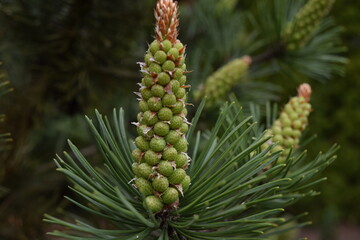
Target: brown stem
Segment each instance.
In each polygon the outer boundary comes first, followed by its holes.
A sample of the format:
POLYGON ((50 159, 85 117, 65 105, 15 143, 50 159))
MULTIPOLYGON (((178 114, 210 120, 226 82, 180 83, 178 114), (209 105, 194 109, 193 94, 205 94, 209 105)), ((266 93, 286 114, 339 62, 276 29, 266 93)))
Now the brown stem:
POLYGON ((252 64, 254 65, 270 60, 274 58, 279 58, 283 56, 285 52, 285 47, 283 43, 282 43, 271 46, 267 51, 266 51, 263 53, 256 56, 252 58, 252 64))

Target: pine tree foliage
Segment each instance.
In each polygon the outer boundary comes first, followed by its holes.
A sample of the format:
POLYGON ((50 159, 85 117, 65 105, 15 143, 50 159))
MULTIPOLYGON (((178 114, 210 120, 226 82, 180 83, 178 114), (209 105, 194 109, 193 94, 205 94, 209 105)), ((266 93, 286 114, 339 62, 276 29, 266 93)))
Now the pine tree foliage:
POLYGON ((228 6, 226 1, 208 0, 210 1, 199 0, 189 4, 182 4, 182 15, 181 19, 183 24, 187 28, 181 29, 183 33, 181 37, 185 42, 192 43, 188 47, 188 63, 190 70, 197 69, 192 74, 192 84, 195 88, 205 80, 214 70, 232 59, 243 56, 254 51, 259 48, 259 44, 254 42, 256 34, 247 32, 246 21, 246 11, 240 11, 235 9, 233 4, 228 6), (215 9, 213 6, 217 6, 215 9))
MULTIPOLYGON (((220 74, 222 69, 229 67, 236 59, 240 61, 239 51, 244 55, 249 55, 253 60, 246 78, 242 77, 242 74, 235 74, 229 77, 224 74, 222 84, 228 88, 227 94, 234 86, 233 81, 224 81, 228 79, 238 79, 236 85, 249 80, 267 77, 276 73, 284 74, 288 78, 300 81, 307 78, 319 81, 323 81, 344 73, 344 64, 348 61, 343 57, 339 55, 346 50, 339 40, 339 36, 343 28, 336 25, 333 20, 326 17, 334 1, 310 1, 306 5, 304 1, 290 1, 276 0, 274 1, 254 1, 255 9, 251 12, 239 12, 233 9, 223 13, 229 15, 216 21, 216 14, 205 10, 201 10, 208 19, 204 17, 197 21, 207 25, 211 23, 216 26, 226 28, 237 23, 238 29, 234 28, 231 33, 222 31, 218 31, 217 37, 211 35, 207 36, 208 41, 205 48, 219 48, 226 43, 227 47, 223 47, 223 54, 227 54, 228 59, 216 58, 217 62, 211 63, 211 56, 204 59, 210 59, 209 66, 203 66, 207 76, 202 78, 204 87, 200 87, 198 95, 208 95, 211 101, 214 94, 209 94, 206 90, 212 85, 211 80, 220 74), (219 59, 223 61, 215 72, 212 67, 219 63, 219 59), (295 43, 293 37, 299 38, 301 34, 300 43, 295 43), (229 39, 233 39, 235 43, 228 44, 229 39), (238 15, 238 20, 234 17, 238 15)), ((192 23, 193 26, 200 28, 200 23, 192 23)), ((200 53, 207 53, 204 48, 200 53)), ((218 94, 222 93, 223 87, 218 94)))
MULTIPOLYGON (((187 172, 191 179, 191 184, 183 197, 179 199, 178 207, 155 212, 152 206, 143 203, 146 196, 134 186, 132 169, 133 159, 132 151, 135 147, 125 130, 124 110, 114 111, 111 119, 96 112, 97 124, 87 117, 87 121, 95 138, 104 161, 104 167, 94 167, 73 143, 68 141, 72 154, 65 153, 62 157, 58 155, 55 161, 59 171, 66 175, 72 184, 71 189, 83 200, 67 197, 68 200, 80 208, 108 222, 106 229, 97 227, 86 221, 77 219, 73 223, 47 215, 45 221, 63 226, 65 230, 49 233, 52 235, 68 239, 217 239, 221 238, 232 239, 268 239, 286 229, 280 227, 300 218, 303 214, 287 219, 282 216, 285 208, 308 196, 314 196, 318 194, 310 188, 324 179, 319 179, 315 176, 335 159, 336 146, 310 160, 306 157, 306 152, 290 151, 285 160, 278 164, 280 157, 280 151, 272 151, 277 145, 272 143, 266 148, 261 148, 266 141, 262 127, 257 121, 261 114, 247 115, 241 110, 241 106, 237 101, 223 104, 216 123, 212 129, 204 132, 199 131, 197 125, 206 102, 204 99, 199 107, 186 134, 186 139, 189 143, 189 155, 192 160, 187 172)), ((173 0, 160 0, 159 3, 171 4, 173 0)), ((267 119, 275 111, 268 109, 267 119)), ((303 226, 308 223, 301 223, 290 228, 303 226)))
POLYGON ((132 87, 132 83, 137 78, 136 67, 133 63, 142 52, 138 50, 137 39, 142 38, 142 46, 146 46, 142 33, 146 28, 152 26, 145 21, 151 14, 146 14, 140 9, 148 9, 153 0, 117 1, 119 2, 104 1, 61 0, 55 2, 31 0, 29 1, 2 1, 0 8, 0 28, 3 33, 1 44, 2 49, 1 53, 13 83, 27 92, 34 95, 31 102, 19 94, 15 95, 16 101, 30 107, 32 111, 30 118, 28 111, 20 111, 16 108, 11 110, 26 119, 32 118, 28 125, 21 128, 27 131, 41 121, 41 114, 51 111, 41 103, 45 101, 64 114, 73 114, 86 108, 101 99, 115 97, 107 92, 115 86, 121 92, 123 88, 118 85, 132 87), (139 28, 133 28, 136 23, 139 28))
MULTIPOLYGON (((17 123, 18 127, 11 131, 17 139, 14 150, 27 144, 29 149, 32 145, 22 139, 28 138, 32 134, 31 129, 42 121, 42 115, 53 114, 55 110, 59 115, 72 114, 82 111, 94 102, 113 96, 107 92, 115 86, 121 91, 120 84, 130 86, 132 80, 137 78, 134 62, 138 53, 134 46, 141 33, 142 27, 148 26, 145 20, 148 16, 138 9, 147 8, 151 0, 120 1, 116 2, 104 1, 60 0, 55 2, 31 0, 29 1, 1 1, 0 8, 0 29, 2 33, 0 45, 1 49, 1 55, 12 83, 26 94, 15 92, 12 101, 17 101, 18 105, 10 108, 8 116, 11 119, 26 119, 27 121, 17 123), (140 27, 135 29, 131 26, 136 24, 140 27), (31 95, 31 102, 27 97, 31 95)), ((16 163, 29 156, 18 156, 21 154, 12 154, 12 158, 17 157, 16 163)))
MULTIPOLYGON (((66 175, 72 183, 72 189, 88 203, 69 198, 68 199, 79 207, 108 221, 115 227, 107 230, 89 226, 87 222, 77 220, 76 223, 70 223, 47 215, 46 221, 64 226, 77 232, 60 232, 56 231, 50 234, 69 239, 161 239, 168 235, 176 239, 182 236, 188 239, 215 239, 219 237, 231 237, 235 239, 266 239, 268 231, 293 219, 286 220, 280 215, 286 207, 306 196, 314 196, 318 194, 308 188, 325 179, 314 179, 315 175, 331 163, 335 158, 336 145, 328 151, 320 154, 314 160, 304 163, 306 152, 290 156, 284 163, 265 171, 263 170, 279 159, 279 152, 269 154, 274 145, 262 151, 260 147, 265 141, 261 135, 256 138, 256 124, 253 119, 239 111, 239 104, 227 104, 222 108, 218 121, 212 131, 202 134, 195 131, 200 112, 194 118, 187 137, 192 147, 190 154, 193 160, 189 170, 192 183, 188 191, 180 201, 179 209, 166 215, 153 215, 150 210, 144 207, 140 200, 144 198, 131 184, 132 177, 131 170, 132 161, 131 152, 131 145, 125 132, 124 111, 114 112, 113 122, 97 113, 98 128, 95 127, 91 120, 87 119, 91 129, 98 143, 99 149, 103 155, 105 168, 94 168, 70 141, 69 144, 76 159, 67 153, 57 159, 58 170, 66 175)), ((275 230, 270 234, 276 234, 275 230)))
POLYGON ((284 38, 286 42, 287 48, 290 50, 295 50, 304 46, 310 37, 312 32, 316 29, 323 19, 329 12, 334 4, 335 0, 310 0, 301 8, 292 21, 289 23, 284 32, 284 38))
MULTIPOLYGON (((273 66, 277 71, 285 73, 298 80, 301 75, 309 78, 313 80, 322 81, 332 78, 337 75, 342 75, 344 72, 344 65, 348 60, 340 55, 346 50, 340 40, 340 35, 343 31, 342 27, 336 25, 333 19, 329 18, 325 18, 327 10, 316 19, 316 23, 310 20, 313 27, 303 37, 307 39, 302 46, 294 50, 286 50, 286 46, 287 38, 285 34, 290 26, 294 25, 294 21, 299 21, 299 15, 307 1, 292 1, 276 0, 274 1, 258 1, 256 6, 257 16, 254 16, 252 21, 255 28, 259 29, 259 37, 268 43, 268 50, 263 54, 258 55, 258 60, 254 58, 254 61, 260 61, 272 60, 273 66)), ((309 18, 300 20, 308 22, 309 18)), ((330 0, 324 2, 329 3, 334 1, 330 0)))
POLYGON ((61 193, 64 189, 64 180, 55 172, 49 160, 53 152, 63 148, 66 137, 81 136, 85 143, 89 143, 87 136, 82 130, 83 122, 77 120, 77 114, 82 115, 91 105, 103 108, 114 98, 126 99, 123 89, 135 88, 132 83, 138 77, 136 61, 143 52, 139 47, 145 49, 146 43, 142 35, 152 26, 146 19, 153 14, 145 11, 153 0, 97 1, 69 0, 49 1, 45 0, 11 1, 1 0, 0 5, 0 30, 1 34, 0 49, 0 56, 8 73, 9 80, 16 89, 13 94, 0 99, 1 112, 6 112, 7 121, 4 122, 4 129, 10 132, 14 140, 9 150, 0 154, 1 170, 4 174, 0 184, 11 190, 0 203, 0 230, 0 239, 38 239, 45 232, 41 219, 44 212, 49 211, 62 200, 61 193), (141 38, 141 44, 137 44, 139 38, 141 38), (135 24, 140 27, 133 28, 135 24))
MULTIPOLYGON (((221 73, 222 67, 226 68, 225 63, 241 63, 241 58, 247 55, 253 55, 265 45, 264 41, 257 37, 259 33, 253 28, 249 29, 248 19, 249 9, 243 8, 235 8, 239 1, 229 1, 225 0, 221 1, 211 0, 208 1, 200 0, 191 2, 191 4, 182 4, 182 21, 187 27, 183 29, 182 37, 187 42, 193 43, 188 46, 188 67, 190 70, 197 69, 191 73, 191 83, 195 91, 188 96, 198 99, 205 95, 205 90, 208 94, 209 89, 215 88, 207 80, 219 78, 231 82, 229 86, 219 83, 221 92, 226 89, 230 90, 235 86, 237 94, 243 101, 250 100, 259 102, 269 100, 277 100, 279 87, 269 82, 259 83, 255 81, 246 81, 250 79, 258 79, 267 75, 274 70, 267 68, 254 68, 251 72, 245 71, 245 76, 241 78, 243 71, 233 71, 234 76, 228 77, 221 73), (252 91, 254 97, 248 96, 246 97, 238 92, 249 92, 252 91), (241 89, 236 88, 241 85, 241 89)), ((215 90, 208 96, 208 106, 211 106, 212 99, 216 102, 220 102, 221 98, 216 99, 212 95, 223 95, 215 90)))

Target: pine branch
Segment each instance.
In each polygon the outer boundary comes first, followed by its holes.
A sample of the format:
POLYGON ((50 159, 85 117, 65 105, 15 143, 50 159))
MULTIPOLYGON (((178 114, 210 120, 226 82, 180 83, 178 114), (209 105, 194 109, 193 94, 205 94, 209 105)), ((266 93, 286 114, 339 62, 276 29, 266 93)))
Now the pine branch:
POLYGON ((295 74, 300 73, 315 80, 322 81, 325 79, 329 79, 334 75, 342 73, 346 59, 338 55, 346 51, 339 39, 341 32, 341 27, 336 26, 333 21, 325 18, 334 2, 333 0, 326 1, 318 0, 312 0, 305 4, 301 1, 289 1, 277 0, 273 3, 267 2, 258 3, 259 21, 253 26, 261 29, 261 33, 260 37, 267 39, 268 44, 272 46, 257 56, 253 57, 253 66, 265 62, 272 62, 276 66, 280 65, 277 71, 279 72, 284 71, 286 67, 295 74), (304 39, 298 47, 294 48, 289 47, 289 42, 300 30, 304 39))
POLYGON ((277 44, 271 47, 267 50, 264 52, 253 57, 252 58, 252 65, 256 65, 261 64, 261 63, 270 61, 274 59, 280 59, 284 56, 286 52, 283 44, 279 43, 281 44, 277 44))
MULTIPOLYGON (((255 77, 251 74, 254 70, 268 65, 271 70, 267 72, 267 75, 285 71, 285 67, 293 75, 292 79, 296 79, 295 75, 299 73, 315 80, 321 81, 324 79, 330 79, 333 75, 342 73, 346 59, 337 55, 345 50, 337 40, 339 32, 333 26, 325 30, 324 29, 328 22, 324 18, 328 12, 333 2, 332 0, 328 1, 316 0, 311 1, 304 6, 294 1, 288 1, 278 0, 274 2, 266 1, 260 1, 257 5, 258 19, 258 23, 254 24, 254 28, 253 32, 260 32, 256 40, 248 43, 256 45, 262 41, 262 47, 263 51, 254 55, 250 52, 246 53, 251 56, 252 62, 247 72, 249 77, 244 77, 245 74, 237 72, 239 68, 232 63, 242 60, 238 57, 230 61, 226 61, 224 65, 219 68, 207 77, 204 84, 200 84, 198 90, 195 94, 195 100, 207 95, 209 98, 209 105, 214 105, 213 102, 226 101, 225 96, 237 85, 255 77), (296 33, 295 28, 301 30, 304 34, 302 44, 295 48, 289 47, 289 42, 296 33), (321 44, 313 45, 313 41, 321 41, 321 44), (235 69, 232 71, 227 70, 224 75, 224 69, 235 69), (334 43, 338 44, 339 47, 334 48, 334 43), (212 83, 215 78, 218 85, 212 83), (317 19, 313 22, 311 21, 314 17, 317 19), (211 92, 208 89, 214 88, 211 92)), ((253 36, 248 33, 243 33, 250 36, 253 36)), ((231 36, 224 36, 228 38, 231 36)))
MULTIPOLYGON (((138 128, 139 137, 135 139, 136 150, 125 131, 124 110, 114 111, 112 120, 96 111, 97 125, 89 117, 85 117, 97 143, 104 162, 104 169, 94 168, 73 143, 68 142, 74 157, 66 152, 63 157, 57 156, 55 161, 59 172, 64 173, 73 185, 69 188, 81 197, 82 201, 68 198, 72 203, 94 215, 114 224, 112 228, 104 229, 95 227, 80 220, 70 223, 45 214, 45 221, 66 227, 64 231, 53 231, 51 235, 72 239, 235 239, 266 239, 288 221, 281 216, 286 207, 292 205, 303 197, 317 195, 308 188, 321 181, 315 176, 333 161, 337 146, 309 161, 305 161, 306 153, 296 155, 290 150, 286 159, 281 159, 281 152, 276 150, 276 144, 271 143, 263 147, 269 139, 264 133, 260 133, 254 117, 243 113, 237 101, 223 104, 217 121, 213 128, 209 131, 195 133, 202 110, 206 104, 204 99, 191 124, 187 122, 185 109, 186 95, 182 74, 177 73, 183 57, 184 46, 178 41, 173 39, 176 22, 171 16, 177 16, 175 9, 167 9, 177 6, 170 0, 159 0, 158 8, 166 7, 166 11, 158 10, 155 14, 169 14, 167 20, 159 23, 169 29, 156 26, 157 38, 150 45, 145 58, 145 63, 141 63, 143 78, 138 96, 140 110, 138 128), (186 159, 181 164, 176 160, 179 155, 192 158, 190 166, 186 159), (176 193, 167 194, 172 187, 176 193), (170 149, 175 149, 174 154, 166 152, 170 149), (175 135, 169 137, 171 128, 175 135), (162 184, 155 183, 161 178, 162 184), (163 79, 160 74, 168 76, 163 79), (281 160, 282 164, 274 164, 281 160)), ((310 93, 308 86, 299 88, 300 98, 308 100, 310 93)))

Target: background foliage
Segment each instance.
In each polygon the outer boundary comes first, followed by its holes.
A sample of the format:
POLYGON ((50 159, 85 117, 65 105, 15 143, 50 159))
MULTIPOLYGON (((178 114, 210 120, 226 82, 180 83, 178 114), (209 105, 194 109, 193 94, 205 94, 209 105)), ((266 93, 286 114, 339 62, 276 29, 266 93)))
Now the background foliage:
MULTIPOLYGON (((137 88, 136 84, 139 80, 138 68, 135 63, 140 60, 147 46, 143 43, 151 41, 153 16, 151 10, 155 0, 98 1, 64 0, 50 3, 44 0, 18 1, 0 0, 0 55, 15 91, 3 97, 0 103, 1 110, 7 114, 5 130, 11 132, 14 140, 11 150, 0 154, 1 173, 0 184, 10 190, 0 201, 0 239, 39 239, 50 226, 41 222, 43 212, 52 213, 58 212, 55 206, 61 206, 66 209, 68 202, 63 200, 62 195, 69 194, 63 177, 54 171, 55 166, 52 160, 54 153, 65 149, 66 138, 71 138, 81 149, 84 154, 97 161, 97 154, 88 135, 88 130, 82 115, 87 114, 91 116, 95 107, 108 114, 113 107, 124 106, 130 121, 135 118, 136 109, 131 93, 137 88)), ((360 46, 358 12, 360 3, 348 0, 337 0, 331 13, 337 22, 346 27, 342 36, 348 49, 346 56, 350 59, 345 77, 338 76, 327 82, 313 82, 314 96, 312 102, 315 110, 310 119, 309 134, 318 134, 317 139, 309 147, 310 154, 315 154, 320 149, 327 149, 336 141, 342 146, 338 159, 324 174, 330 179, 319 187, 323 193, 315 202, 311 199, 300 206, 310 212, 312 220, 316 216, 316 224, 325 223, 322 219, 335 223, 349 222, 360 224, 360 209, 355 200, 360 198, 360 190, 356 187, 360 180, 358 173, 360 154, 358 147, 360 135, 355 129, 360 123, 360 91, 360 46)), ((247 13, 257 11, 252 0, 238 1, 236 11, 226 15, 220 15, 210 8, 202 11, 205 15, 193 14, 201 5, 192 0, 182 1, 181 34, 182 41, 188 44, 190 68, 195 70, 190 77, 195 88, 214 70, 232 58, 241 56, 245 53, 256 53, 264 45, 260 42, 253 42, 256 36, 242 37, 246 29, 243 22, 247 13), (218 36, 229 36, 217 40, 222 43, 216 48, 209 47, 218 36), (207 26, 198 27, 204 19, 216 19, 207 26)), ((274 70, 265 68, 262 72, 253 70, 253 78, 261 81, 241 84, 237 89, 242 101, 252 100, 261 101, 266 99, 279 100, 280 105, 285 103, 298 83, 282 76, 267 77, 274 70)), ((208 113, 207 118, 216 118, 208 113)), ((293 212, 303 212, 297 208, 293 212)), ((134 131, 129 125, 129 131, 134 131)))
POLYGON ((358 205, 354 204, 354 200, 360 198, 360 191, 358 187, 360 182, 358 171, 360 164, 358 160, 360 156, 358 145, 360 141, 360 136, 355 129, 360 123, 360 110, 359 106, 360 98, 360 52, 359 21, 353 19, 359 19, 356 9, 360 7, 360 3, 346 0, 340 0, 336 2, 332 13, 338 23, 346 27, 342 35, 345 43, 348 48, 346 55, 350 60, 347 66, 345 77, 338 77, 324 85, 317 83, 314 87, 318 93, 314 97, 312 102, 316 110, 311 118, 312 124, 310 132, 318 135, 318 137, 313 143, 310 150, 316 153, 316 149, 331 145, 331 143, 336 141, 342 145, 339 155, 340 161, 336 161, 327 171, 328 181, 319 186, 323 193, 318 202, 314 203, 308 204, 314 206, 314 214, 322 215, 317 218, 322 219, 330 216, 334 216, 333 223, 337 223, 344 220, 359 224, 360 220, 360 209, 358 205), (325 207, 326 211, 323 212, 315 211, 325 207))

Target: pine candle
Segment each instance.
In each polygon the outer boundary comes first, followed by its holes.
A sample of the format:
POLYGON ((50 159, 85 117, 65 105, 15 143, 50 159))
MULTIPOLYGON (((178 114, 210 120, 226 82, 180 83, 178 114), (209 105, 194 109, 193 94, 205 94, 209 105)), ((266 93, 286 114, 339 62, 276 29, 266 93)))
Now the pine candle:
POLYGON ((186 89, 190 87, 186 85, 185 47, 178 39, 178 4, 170 0, 162 0, 157 3, 155 14, 156 21, 155 30, 155 40, 150 44, 143 63, 139 63, 143 77, 138 95, 140 113, 138 114, 137 131, 139 135, 135 140, 136 149, 132 152, 135 162, 133 166, 133 171, 136 176, 135 184, 139 191, 146 197, 144 203, 155 213, 178 207, 180 195, 188 189, 190 182, 190 178, 186 173, 190 159, 187 154, 188 144, 185 135, 188 130, 187 112, 186 107, 187 94, 186 89))
POLYGON ((309 102, 311 94, 311 88, 309 84, 301 84, 298 89, 298 96, 291 98, 284 108, 280 115, 280 118, 276 120, 271 128, 266 132, 265 137, 271 137, 269 141, 262 145, 262 149, 266 149, 269 145, 273 143, 279 144, 270 151, 273 153, 278 151, 282 151, 277 163, 283 163, 286 159, 289 153, 291 148, 297 148, 302 133, 306 127, 308 123, 308 117, 311 111, 311 106, 309 102))
POLYGON ((289 50, 295 50, 300 48, 306 44, 306 42, 310 39, 312 32, 316 29, 323 19, 329 12, 334 4, 335 0, 309 0, 299 11, 295 16, 294 20, 289 23, 284 33, 284 37, 286 42, 286 45, 289 50))

